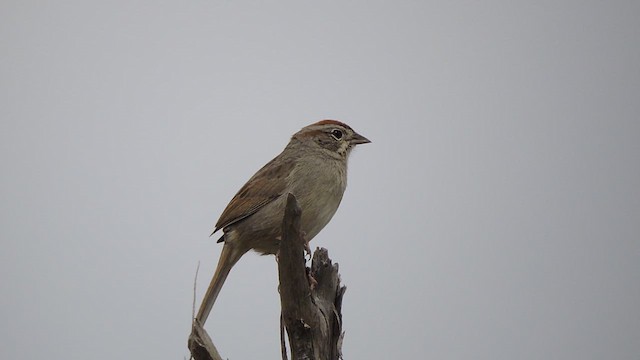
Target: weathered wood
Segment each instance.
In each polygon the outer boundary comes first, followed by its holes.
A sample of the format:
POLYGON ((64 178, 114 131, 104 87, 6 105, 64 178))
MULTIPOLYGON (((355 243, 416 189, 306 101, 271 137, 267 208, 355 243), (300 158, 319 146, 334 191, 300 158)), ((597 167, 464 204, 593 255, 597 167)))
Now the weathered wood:
POLYGON ((211 339, 200 323, 195 319, 192 320, 192 331, 188 340, 188 346, 192 358, 196 360, 222 360, 222 359, 211 339))
POLYGON ((341 302, 346 288, 340 285, 338 265, 333 265, 326 249, 318 249, 314 252, 310 275, 316 281, 311 281, 314 286, 310 286, 310 279, 306 271, 304 259, 304 240, 300 233, 300 215, 301 211, 294 196, 289 193, 284 217, 278 264, 279 271, 282 314, 287 332, 293 360, 304 359, 327 360, 336 360, 341 358, 342 329, 341 302))

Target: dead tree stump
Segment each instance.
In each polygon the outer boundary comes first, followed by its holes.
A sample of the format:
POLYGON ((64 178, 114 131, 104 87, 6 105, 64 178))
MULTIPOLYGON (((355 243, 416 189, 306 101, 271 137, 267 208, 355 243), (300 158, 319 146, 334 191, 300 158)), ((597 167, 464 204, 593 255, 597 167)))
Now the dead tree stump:
POLYGON ((283 320, 287 331, 293 359, 336 360, 341 358, 342 328, 341 303, 346 287, 341 286, 338 271, 338 264, 333 265, 326 249, 318 249, 314 252, 310 274, 307 274, 304 260, 304 240, 300 233, 300 217, 301 211, 294 196, 289 193, 284 218, 278 265, 280 284, 280 294, 283 320))
MULTIPOLYGON (((333 264, 326 249, 318 248, 314 252, 310 269, 306 268, 304 256, 305 243, 300 230, 300 219, 301 211, 294 195, 288 194, 282 227, 282 237, 278 256, 279 288, 282 312, 282 320, 287 332, 293 360, 341 360, 341 348, 343 336, 341 306, 346 287, 341 286, 338 270, 338 264, 333 264)), ((196 360, 223 360, 203 326, 194 319, 188 345, 192 358, 196 360)), ((283 349, 283 358, 286 358, 286 349, 283 349)))

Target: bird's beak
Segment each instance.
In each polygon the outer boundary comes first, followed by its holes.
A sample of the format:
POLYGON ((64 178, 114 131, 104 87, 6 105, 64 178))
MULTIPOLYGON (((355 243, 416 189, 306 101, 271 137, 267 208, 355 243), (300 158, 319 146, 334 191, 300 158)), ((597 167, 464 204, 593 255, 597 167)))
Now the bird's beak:
POLYGON ((350 140, 350 144, 353 145, 364 144, 372 142, 365 137, 357 133, 354 133, 352 139, 350 140))

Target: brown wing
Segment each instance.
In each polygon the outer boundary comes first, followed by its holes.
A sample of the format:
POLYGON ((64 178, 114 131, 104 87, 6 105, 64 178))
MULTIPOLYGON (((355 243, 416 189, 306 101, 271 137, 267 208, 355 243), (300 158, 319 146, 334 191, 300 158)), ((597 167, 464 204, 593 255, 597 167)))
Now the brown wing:
POLYGON ((219 230, 244 219, 255 213, 264 206, 282 195, 286 187, 286 179, 296 163, 290 159, 285 159, 279 155, 264 166, 241 188, 226 207, 216 224, 215 229, 212 234, 219 230))

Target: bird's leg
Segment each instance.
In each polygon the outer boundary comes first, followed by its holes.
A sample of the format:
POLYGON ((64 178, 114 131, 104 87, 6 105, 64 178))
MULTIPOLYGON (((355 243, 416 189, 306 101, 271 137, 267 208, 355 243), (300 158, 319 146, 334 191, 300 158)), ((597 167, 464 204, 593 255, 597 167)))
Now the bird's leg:
POLYGON ((305 253, 305 261, 306 259, 306 255, 309 255, 309 259, 311 259, 312 255, 312 253, 309 245, 310 243, 311 242, 307 239, 306 234, 304 231, 301 231, 301 235, 300 233, 301 238, 303 241, 305 253))
MULTIPOLYGON (((303 241, 305 253, 305 259, 304 257, 305 265, 307 260, 306 257, 307 253, 309 256, 309 260, 313 259, 312 258, 312 253, 310 247, 310 242, 307 238, 305 232, 301 232, 300 236, 303 241)), ((307 276, 311 290, 315 289, 318 283, 312 275, 311 273, 311 269, 305 266, 307 276)))

